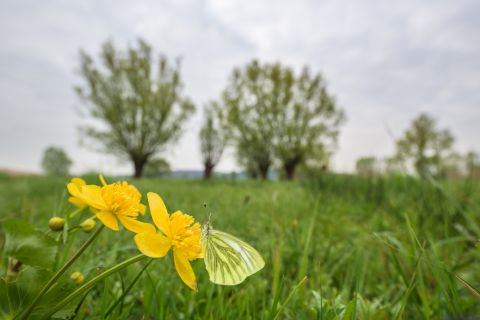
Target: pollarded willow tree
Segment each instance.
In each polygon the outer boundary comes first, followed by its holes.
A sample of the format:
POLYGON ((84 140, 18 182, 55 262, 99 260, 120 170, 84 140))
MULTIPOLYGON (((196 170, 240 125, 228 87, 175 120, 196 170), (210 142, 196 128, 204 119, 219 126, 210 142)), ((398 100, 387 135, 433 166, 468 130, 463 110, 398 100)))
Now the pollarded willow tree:
POLYGON ((452 151, 452 147, 454 142, 454 138, 448 129, 441 130, 437 128, 435 120, 426 114, 422 114, 414 119, 402 138, 397 141, 397 156, 413 163, 415 169, 419 175, 424 178, 430 176, 439 177, 443 175, 443 165, 446 158, 452 151))
POLYGON ((336 104, 333 97, 328 93, 325 82, 320 74, 312 74, 306 66, 299 75, 295 75, 292 69, 276 64, 274 65, 266 65, 271 81, 275 84, 274 99, 274 150, 281 164, 288 179, 293 179, 298 166, 316 155, 316 150, 326 150, 325 154, 331 154, 336 145, 339 127, 345 119, 344 113, 336 104))
POLYGON ((194 105, 182 93, 183 85, 180 74, 178 62, 172 66, 164 56, 155 59, 152 53, 152 49, 144 40, 139 40, 136 47, 131 47, 124 51, 117 50, 109 40, 102 47, 100 55, 101 66, 97 66, 93 58, 85 52, 81 50, 80 59, 80 73, 84 80, 84 84, 75 88, 78 94, 87 107, 88 115, 98 121, 100 125, 87 125, 81 128, 84 136, 99 144, 102 151, 114 154, 131 161, 134 168, 134 177, 141 177, 145 166, 159 151, 163 150, 168 144, 177 140, 182 132, 182 126, 185 121, 195 110, 194 105))
POLYGON ((223 92, 222 101, 226 110, 226 122, 228 123, 229 135, 236 148, 236 152, 239 163, 247 169, 250 176, 266 179, 274 158, 272 145, 273 129, 271 121, 273 116, 270 99, 272 99, 270 92, 266 92, 265 83, 265 72, 261 66, 255 61, 242 69, 234 69, 226 89, 223 92))
POLYGON ((223 127, 223 117, 220 109, 217 103, 213 102, 211 104, 205 107, 204 114, 204 121, 201 129, 199 133, 200 143, 200 147, 204 168, 204 179, 210 179, 214 169, 219 162, 226 145, 227 139, 226 131, 223 127))
POLYGON ((230 83, 223 95, 223 100, 228 110, 228 119, 233 132, 232 136, 236 144, 240 162, 253 163, 262 178, 267 176, 268 170, 275 160, 279 163, 288 179, 294 178, 296 168, 301 164, 306 162, 317 154, 316 150, 331 150, 335 145, 339 127, 345 118, 343 112, 337 107, 333 98, 328 92, 323 78, 318 74, 312 75, 308 68, 304 68, 297 76, 291 68, 277 64, 260 64, 255 60, 242 69, 235 69, 231 78, 230 83))

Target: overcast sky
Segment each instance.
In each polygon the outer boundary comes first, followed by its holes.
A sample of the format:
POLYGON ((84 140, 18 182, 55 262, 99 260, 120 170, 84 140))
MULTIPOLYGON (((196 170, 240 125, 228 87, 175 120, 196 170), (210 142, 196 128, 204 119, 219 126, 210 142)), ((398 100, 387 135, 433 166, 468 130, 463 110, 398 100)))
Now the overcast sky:
MULTIPOLYGON (((82 82, 77 73, 79 48, 97 55, 102 42, 110 38, 120 47, 134 44, 137 37, 145 38, 155 49, 171 58, 182 57, 182 73, 185 83, 185 91, 200 108, 185 127, 189 128, 180 142, 165 153, 174 169, 201 169, 197 137, 201 122, 201 108, 205 102, 218 97, 233 67, 244 65, 254 57, 266 62, 279 61, 297 68, 306 65, 325 76, 330 91, 347 114, 348 120, 342 129, 333 165, 339 171, 352 171, 357 157, 367 155, 385 156, 394 152, 393 136, 397 138, 419 112, 428 112, 437 119, 439 126, 450 128, 456 138, 456 148, 461 152, 471 149, 480 150, 480 1, 447 0, 417 1, 244 1, 239 0, 183 1, 106 1, 92 0, 72 1, 0 0, 0 168, 39 171, 42 152, 49 144, 64 147, 75 162, 74 171, 99 170, 109 173, 129 173, 130 165, 80 147, 77 128, 83 121, 76 110, 81 105, 72 88, 82 82)), ((237 168, 232 154, 227 154, 220 163, 220 170, 227 171, 237 168)))

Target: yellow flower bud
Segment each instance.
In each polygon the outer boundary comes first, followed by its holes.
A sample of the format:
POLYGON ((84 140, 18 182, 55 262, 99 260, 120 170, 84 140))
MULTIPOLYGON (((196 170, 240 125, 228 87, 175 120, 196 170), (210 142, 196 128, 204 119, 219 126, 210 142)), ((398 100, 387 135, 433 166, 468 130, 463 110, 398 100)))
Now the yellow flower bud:
POLYGON ((292 223, 293 227, 297 227, 299 223, 297 219, 293 219, 292 223))
POLYGON ((85 279, 84 275, 77 271, 71 274, 70 278, 75 284, 79 285, 83 283, 85 279))
POLYGON ((59 231, 63 230, 65 224, 65 220, 63 218, 57 217, 52 217, 49 221, 48 225, 49 227, 52 231, 59 231))
POLYGON ((81 223, 80 226, 84 232, 88 233, 93 230, 96 224, 95 220, 91 219, 87 219, 81 223))

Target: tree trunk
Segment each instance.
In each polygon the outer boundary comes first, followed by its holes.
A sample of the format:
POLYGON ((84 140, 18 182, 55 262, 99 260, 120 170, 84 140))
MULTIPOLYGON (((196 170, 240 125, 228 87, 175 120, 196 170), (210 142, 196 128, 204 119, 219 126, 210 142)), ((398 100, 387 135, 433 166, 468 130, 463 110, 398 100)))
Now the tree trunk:
POLYGON ((296 165, 292 165, 288 164, 290 165, 285 165, 284 168, 287 180, 293 180, 295 175, 295 173, 296 165))
POLYGON ((211 178, 213 172, 214 166, 210 161, 206 161, 208 162, 204 163, 204 174, 203 176, 205 180, 207 180, 211 178))
POLYGON ((268 178, 268 173, 270 165, 268 164, 260 164, 258 170, 259 168, 259 172, 261 180, 267 180, 268 178))
POLYGON ((295 176, 295 172, 296 168, 300 162, 299 160, 295 159, 290 161, 285 162, 283 166, 284 168, 285 176, 287 180, 294 180, 295 176))
POLYGON ((138 179, 142 177, 144 168, 147 162, 145 158, 138 158, 132 160, 134 165, 134 174, 133 178, 138 179))

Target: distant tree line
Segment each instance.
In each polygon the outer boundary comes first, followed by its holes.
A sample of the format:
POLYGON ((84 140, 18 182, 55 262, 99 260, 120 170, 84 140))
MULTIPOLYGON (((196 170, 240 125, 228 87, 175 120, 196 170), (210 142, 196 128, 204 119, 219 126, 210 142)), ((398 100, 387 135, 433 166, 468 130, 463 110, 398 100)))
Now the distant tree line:
POLYGON ((345 119, 343 111, 338 108, 332 95, 327 91, 325 82, 320 74, 313 74, 306 66, 298 75, 290 68, 277 64, 262 64, 254 60, 242 68, 234 69, 220 99, 212 104, 213 107, 206 112, 207 118, 212 117, 218 119, 214 134, 207 135, 204 133, 212 131, 212 121, 206 121, 200 135, 206 172, 219 161, 209 161, 212 146, 218 146, 217 156, 221 154, 221 150, 228 144, 235 149, 238 161, 251 177, 266 179, 271 168, 276 167, 280 168, 285 178, 294 179, 297 168, 313 159, 328 162, 327 158, 335 148, 339 127, 345 119))
MULTIPOLYGON (((328 158, 335 149, 339 128, 345 118, 342 110, 337 106, 333 97, 327 90, 325 81, 320 74, 314 74, 306 66, 300 73, 280 64, 261 64, 255 60, 241 68, 234 69, 219 99, 210 103, 204 108, 202 128, 199 133, 200 145, 204 168, 204 178, 210 178, 225 149, 231 146, 235 151, 238 162, 251 177, 266 179, 272 167, 280 168, 286 178, 293 179, 298 168, 312 161, 328 163, 328 158)), ((80 54, 80 74, 84 81, 75 88, 84 105, 84 112, 95 121, 80 128, 85 144, 102 152, 113 154, 130 161, 134 170, 134 177, 141 177, 146 167, 180 137, 186 121, 195 111, 194 105, 183 93, 183 85, 178 61, 173 64, 163 56, 153 56, 151 47, 145 41, 139 40, 136 46, 123 51, 116 49, 109 40, 102 47, 98 61, 82 50, 80 54)))
POLYGON ((404 132, 403 136, 396 141, 396 153, 390 157, 383 159, 378 159, 372 156, 362 157, 357 160, 356 165, 356 173, 363 176, 374 176, 384 174, 407 174, 412 171, 422 178, 442 178, 463 177, 480 178, 480 156, 471 150, 463 155, 455 152, 453 147, 455 139, 448 129, 439 129, 434 119, 426 114, 421 114, 413 120, 409 128, 404 132))
MULTIPOLYGON (((340 127, 345 121, 345 115, 329 91, 324 77, 306 67, 298 72, 279 63, 262 63, 255 60, 232 71, 225 87, 217 99, 207 104, 203 109, 202 126, 198 132, 205 179, 210 178, 226 149, 231 148, 244 171, 252 178, 266 179, 274 168, 286 179, 294 179, 301 169, 312 167, 326 169, 335 150, 340 127)), ((195 111, 195 106, 184 93, 179 60, 172 62, 162 55, 156 55, 145 41, 139 40, 135 46, 122 50, 116 49, 111 41, 104 42, 98 60, 81 50, 79 73, 83 81, 75 89, 83 104, 82 112, 92 120, 81 127, 82 142, 91 148, 130 161, 136 178, 143 176, 157 176, 170 172, 170 166, 164 156, 184 132, 186 123, 195 111)), ((420 115, 397 142, 397 151, 395 155, 381 161, 370 156, 358 159, 356 167, 358 174, 372 176, 382 172, 403 174, 413 167, 420 177, 438 177, 456 174, 478 174, 478 156, 472 152, 463 157, 453 152, 454 139, 448 130, 439 130, 434 120, 426 115, 420 115)), ((71 163, 63 159, 63 165, 50 165, 53 150, 43 163, 46 172, 60 171, 67 173, 71 163)))

